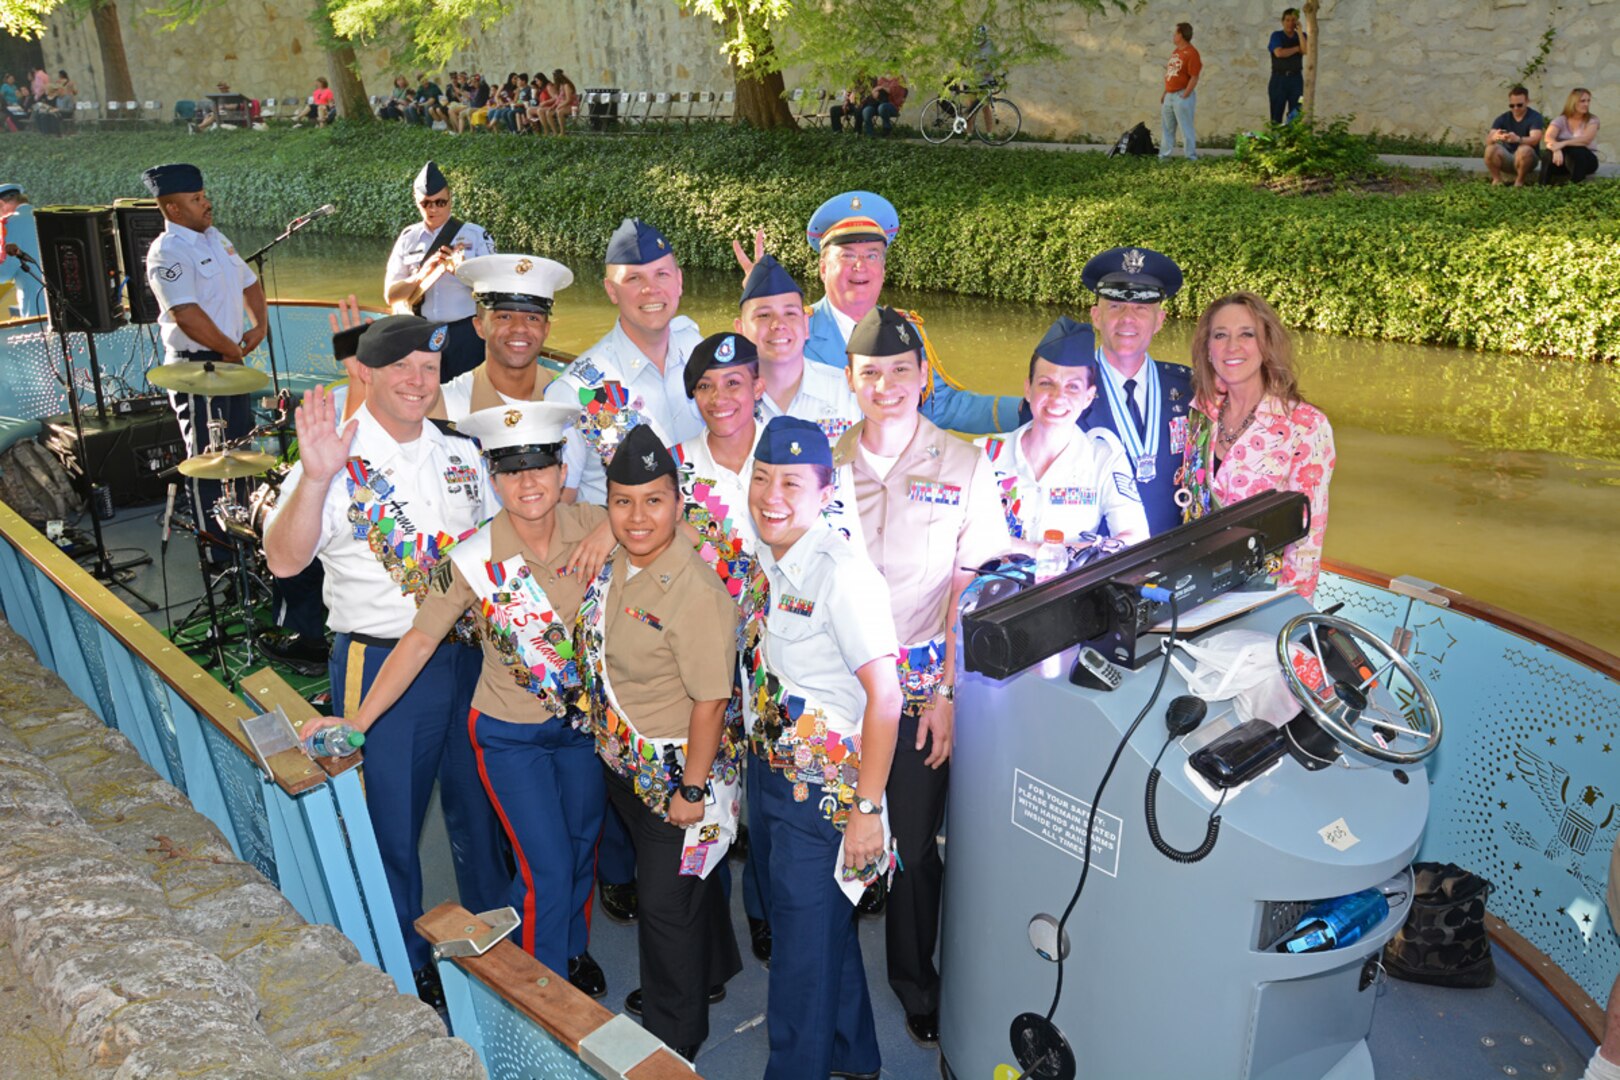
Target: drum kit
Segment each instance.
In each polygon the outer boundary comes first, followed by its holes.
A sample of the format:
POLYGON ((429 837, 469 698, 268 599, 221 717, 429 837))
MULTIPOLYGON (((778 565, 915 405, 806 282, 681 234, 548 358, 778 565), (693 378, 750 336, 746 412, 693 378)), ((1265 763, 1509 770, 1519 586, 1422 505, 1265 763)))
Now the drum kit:
MULTIPOLYGON (((280 419, 227 442, 224 419, 207 414, 208 441, 203 451, 180 462, 174 471, 191 479, 220 481, 222 493, 211 507, 194 507, 193 533, 197 536, 199 567, 204 583, 203 601, 182 626, 205 614, 210 625, 206 644, 212 645, 221 670, 226 670, 221 609, 234 606, 243 626, 247 654, 243 670, 255 663, 256 602, 270 600, 262 546, 265 521, 275 504, 287 469, 277 456, 253 448, 258 439, 271 435, 285 436, 290 426, 284 410, 280 419), (230 548, 231 561, 224 570, 209 555, 222 546, 230 548), (226 585, 226 598, 216 601, 215 590, 226 585), (219 525, 216 533, 206 526, 205 515, 219 525), (234 604, 229 597, 229 584, 234 584, 234 604)), ((239 364, 187 360, 161 365, 147 372, 148 383, 175 393, 211 398, 254 393, 271 383, 268 373, 239 364)))

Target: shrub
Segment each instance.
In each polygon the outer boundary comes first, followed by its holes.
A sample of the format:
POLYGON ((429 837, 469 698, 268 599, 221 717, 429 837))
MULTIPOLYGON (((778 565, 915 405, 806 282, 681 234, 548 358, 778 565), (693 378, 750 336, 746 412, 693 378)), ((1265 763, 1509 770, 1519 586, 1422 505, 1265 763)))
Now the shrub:
POLYGON ((1264 179, 1305 178, 1357 179, 1382 174, 1385 170, 1367 138, 1348 131, 1353 117, 1340 115, 1324 125, 1301 116, 1282 124, 1271 123, 1261 132, 1241 134, 1236 143, 1236 159, 1264 179))
POLYGON ((23 183, 35 203, 86 203, 142 194, 139 171, 157 161, 192 160, 203 169, 226 232, 250 223, 270 228, 329 200, 341 208, 323 230, 390 237, 415 217, 408 184, 425 159, 435 158, 455 186, 458 214, 487 226, 502 250, 534 252, 586 264, 599 258, 618 219, 633 213, 659 224, 686 265, 734 269, 730 241, 763 226, 771 249, 815 295, 814 260, 804 240, 804 223, 824 197, 857 186, 884 193, 900 208, 903 224, 888 271, 898 285, 1089 308, 1079 272, 1092 253, 1125 243, 1171 253, 1186 271, 1187 285, 1168 307, 1175 315, 1192 316, 1221 293, 1248 287, 1268 297, 1294 326, 1355 336, 1584 357, 1620 357, 1620 184, 1599 180, 1562 188, 1512 191, 1453 176, 1400 196, 1337 193, 1307 199, 1279 197, 1256 187, 1247 166, 1231 161, 1164 162, 1032 149, 1002 150, 845 138, 812 131, 763 133, 717 125, 630 138, 583 136, 544 139, 489 135, 451 137, 397 124, 369 128, 251 132, 192 137, 164 131, 7 140, 7 178, 23 183))

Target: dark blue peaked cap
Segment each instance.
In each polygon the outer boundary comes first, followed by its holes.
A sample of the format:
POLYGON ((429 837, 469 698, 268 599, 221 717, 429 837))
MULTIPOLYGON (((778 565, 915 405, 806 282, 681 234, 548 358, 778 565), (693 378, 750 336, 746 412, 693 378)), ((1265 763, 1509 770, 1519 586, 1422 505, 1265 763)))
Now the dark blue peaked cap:
POLYGON ((148 168, 142 175, 143 182, 152 197, 198 192, 204 189, 202 173, 195 165, 180 163, 171 163, 148 168))
POLYGON ((1094 362, 1096 345, 1094 332, 1091 326, 1079 323, 1066 315, 1062 315, 1051 325, 1034 350, 1035 355, 1059 366, 1080 366, 1094 362))
POLYGON ((756 462, 772 465, 805 464, 832 467, 832 452, 826 435, 819 425, 810 421, 790 416, 783 415, 772 418, 765 427, 755 450, 756 462))
POLYGON ((1102 298, 1131 303, 1156 303, 1173 297, 1183 285, 1183 274, 1178 265, 1169 257, 1151 249, 1116 247, 1101 253, 1089 260, 1082 271, 1082 284, 1102 298))
POLYGON ((789 272, 770 254, 764 254, 756 263, 745 279, 740 304, 759 297, 793 294, 803 295, 803 290, 789 272))
POLYGON ((657 228, 637 218, 625 218, 610 237, 604 261, 608 265, 645 265, 672 253, 668 240, 657 228))

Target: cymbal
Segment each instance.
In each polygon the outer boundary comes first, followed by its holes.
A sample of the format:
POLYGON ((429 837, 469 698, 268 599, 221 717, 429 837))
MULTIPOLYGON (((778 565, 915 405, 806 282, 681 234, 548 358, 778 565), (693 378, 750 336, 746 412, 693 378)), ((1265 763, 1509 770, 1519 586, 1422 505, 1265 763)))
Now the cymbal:
POLYGON ((177 469, 181 474, 198 479, 222 480, 261 475, 269 471, 275 464, 277 459, 271 454, 256 451, 240 450, 198 454, 180 463, 177 469))
POLYGON ((265 372, 239 364, 209 361, 180 361, 155 367, 147 372, 147 381, 152 385, 175 392, 206 396, 226 396, 253 392, 262 388, 271 381, 265 372))

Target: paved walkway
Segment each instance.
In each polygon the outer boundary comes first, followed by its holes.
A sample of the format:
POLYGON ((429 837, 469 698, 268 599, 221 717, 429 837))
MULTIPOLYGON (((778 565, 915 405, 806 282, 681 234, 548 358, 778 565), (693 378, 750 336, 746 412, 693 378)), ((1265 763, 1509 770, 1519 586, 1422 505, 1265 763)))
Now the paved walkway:
MULTIPOLYGON (((1482 157, 1468 157, 1380 154, 1379 158, 1387 164, 1426 169, 1453 168, 1466 172, 1485 173, 1485 164, 1482 157)), ((1112 144, 1089 144, 1055 143, 1027 141, 1010 143, 1008 148, 1062 152, 1096 152, 1105 153, 1112 149, 1112 144)), ((1601 163, 1595 175, 1602 177, 1620 177, 1620 163, 1601 163)), ((1200 157, 1231 157, 1235 152, 1230 149, 1208 148, 1199 150, 1200 157)), ((1178 146, 1177 157, 1181 153, 1178 146)))

